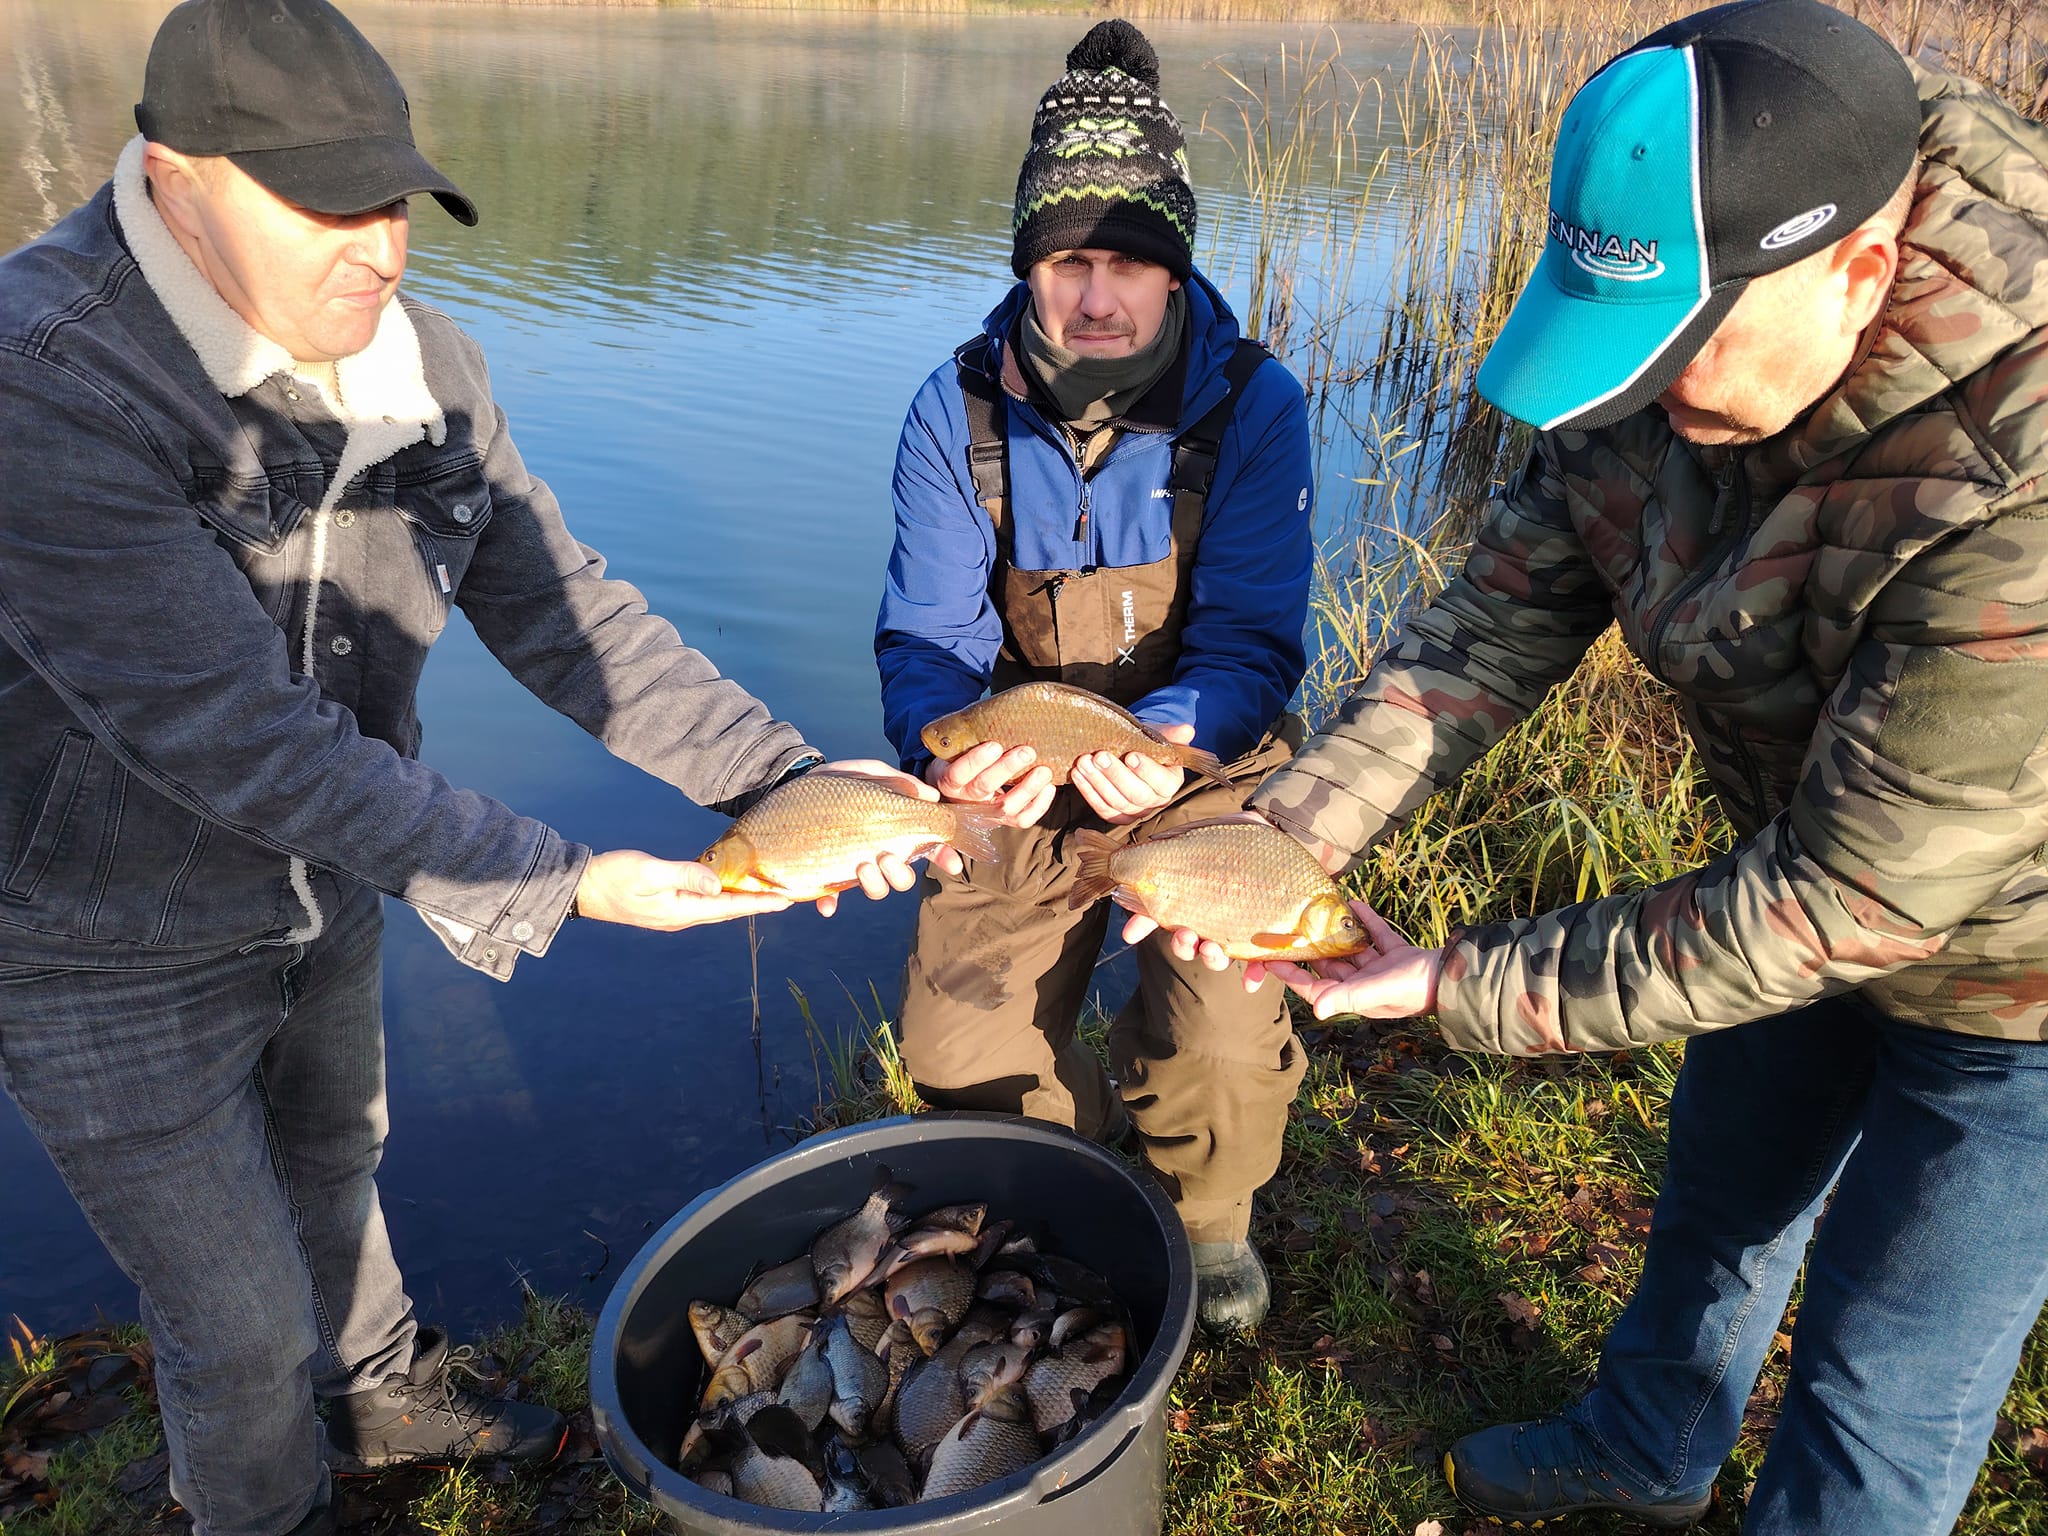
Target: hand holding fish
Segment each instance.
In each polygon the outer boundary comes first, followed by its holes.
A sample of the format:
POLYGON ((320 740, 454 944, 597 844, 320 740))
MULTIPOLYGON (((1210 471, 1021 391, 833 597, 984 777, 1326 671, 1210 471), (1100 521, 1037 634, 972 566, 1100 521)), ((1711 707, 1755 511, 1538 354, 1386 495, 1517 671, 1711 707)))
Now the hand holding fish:
MULTIPOLYGON (((871 900, 883 900, 892 892, 909 892, 920 878, 910 862, 889 851, 882 851, 873 859, 859 863, 856 874, 861 891, 871 900)), ((821 765, 817 770, 876 779, 928 802, 940 799, 938 790, 879 760, 840 760, 821 765)), ((952 874, 962 873, 963 861, 958 851, 946 846, 933 855, 933 861, 952 874)), ((838 904, 837 892, 816 899, 817 910, 826 917, 834 915, 838 904)))
MULTIPOLYGON (((1172 953, 1183 962, 1199 961, 1208 969, 1221 972, 1235 963, 1224 947, 1186 927, 1177 927, 1170 930, 1168 941, 1172 953)), ((1307 838, 1289 828, 1281 828, 1300 842, 1319 863, 1333 875, 1341 873, 1348 861, 1342 852, 1327 843, 1307 838)), ((1121 931, 1126 945, 1134 945, 1161 928, 1161 924, 1145 914, 1132 914, 1121 931)), ((1266 962, 1254 960, 1247 963, 1243 976, 1247 992, 1259 991, 1267 974, 1266 962)), ((1253 822, 1272 825, 1268 818, 1255 810, 1246 810, 1216 820, 1253 822)))
POLYGON ((1006 747, 1000 742, 983 741, 950 760, 935 758, 926 771, 928 782, 945 800, 969 804, 999 802, 1003 821, 1022 829, 1036 824, 1051 804, 1058 784, 1051 768, 1038 762, 1034 749, 1028 746, 1006 747))
POLYGON ((1268 961, 1264 968, 1311 1004, 1318 1020, 1346 1014, 1375 1019, 1406 1018, 1434 1012, 1445 955, 1443 948, 1418 948, 1360 899, 1349 904, 1372 941, 1372 948, 1358 957, 1318 961, 1318 973, 1285 961, 1268 961))
MULTIPOLYGON (((1124 825, 1140 820, 1166 805, 1179 791, 1185 779, 1185 769, 1138 752, 1094 751, 1076 758, 1069 780, 1094 812, 1108 825, 1124 825)), ((1183 746, 1191 743, 1195 728, 1191 723, 1158 727, 1159 735, 1168 742, 1183 746)))
POLYGON ((702 863, 664 860, 637 850, 617 850, 593 855, 576 891, 576 912, 584 918, 662 931, 673 931, 729 919, 781 911, 791 905, 790 899, 777 895, 723 890, 717 873, 702 863))

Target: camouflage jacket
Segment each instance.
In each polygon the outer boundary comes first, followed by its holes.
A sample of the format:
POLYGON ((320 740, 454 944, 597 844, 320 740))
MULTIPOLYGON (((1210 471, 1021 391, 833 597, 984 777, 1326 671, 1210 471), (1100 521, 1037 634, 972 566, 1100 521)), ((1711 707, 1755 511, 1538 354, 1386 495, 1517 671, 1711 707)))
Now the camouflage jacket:
POLYGON ((2048 479, 2048 133, 1970 83, 1922 75, 1924 165, 1893 293, 1872 345, 1828 397, 1774 440, 1717 455, 1680 442, 1654 407, 1609 429, 1543 434, 1517 484, 1490 508, 1463 573, 1409 624, 1334 720, 1252 802, 1280 824, 1357 855, 1459 774, 1569 673, 1613 618, 1648 669, 1675 689, 1717 795, 1741 836, 1729 855, 1665 884, 1454 935, 1441 980, 1438 1017, 1450 1044, 1490 1052, 1611 1049, 1738 1024, 1852 989, 1897 1020, 1979 1035, 2048 1039, 2048 479))

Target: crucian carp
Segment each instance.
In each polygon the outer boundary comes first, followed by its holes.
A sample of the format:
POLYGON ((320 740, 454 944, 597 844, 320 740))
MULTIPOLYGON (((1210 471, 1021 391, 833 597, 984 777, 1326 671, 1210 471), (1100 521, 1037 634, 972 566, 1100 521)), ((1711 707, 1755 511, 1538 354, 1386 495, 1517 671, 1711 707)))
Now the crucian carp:
POLYGON ((1104 750, 1120 757, 1135 753, 1227 785, 1232 782, 1212 752, 1166 740, 1159 732, 1114 703, 1086 690, 1056 682, 1033 682, 1006 689, 926 725, 920 733, 923 743, 936 757, 949 761, 982 742, 998 742, 1007 748, 1027 745, 1051 772, 1054 784, 1067 784, 1075 762, 1086 754, 1104 750))

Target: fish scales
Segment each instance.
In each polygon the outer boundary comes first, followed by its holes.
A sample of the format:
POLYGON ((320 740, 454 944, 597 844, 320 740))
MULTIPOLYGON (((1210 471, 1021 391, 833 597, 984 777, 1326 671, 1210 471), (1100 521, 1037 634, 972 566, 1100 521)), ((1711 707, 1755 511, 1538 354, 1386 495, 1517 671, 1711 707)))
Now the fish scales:
POLYGON ((927 749, 947 761, 985 741, 1032 748, 1039 763, 1051 770, 1054 784, 1066 784, 1076 759, 1091 752, 1136 753, 1227 783, 1228 778, 1212 753, 1171 742, 1113 702, 1082 689, 1054 682, 1037 682, 1003 690, 926 726, 920 735, 927 749))
POLYGON ((778 788, 743 813, 700 859, 717 872, 725 889, 774 892, 799 900, 814 899, 856 886, 858 865, 886 851, 907 860, 928 855, 942 844, 955 844, 979 859, 996 858, 989 835, 998 818, 983 808, 924 800, 883 781, 856 774, 814 771, 778 788))
POLYGON ((1080 870, 1070 901, 1077 909, 1105 895, 1167 927, 1188 927, 1221 945, 1233 958, 1312 958, 1356 954, 1368 946, 1364 930, 1327 873, 1300 843, 1275 827, 1255 821, 1226 819, 1191 823, 1122 845, 1087 828, 1075 834, 1075 851, 1080 870))
POLYGON ((1021 1383, 1012 1382, 997 1388, 985 1402, 954 1425, 935 1450, 921 1498, 929 1500, 964 1492, 1015 1473, 1038 1459, 1041 1450, 1032 1422, 1031 1410, 1021 1383))

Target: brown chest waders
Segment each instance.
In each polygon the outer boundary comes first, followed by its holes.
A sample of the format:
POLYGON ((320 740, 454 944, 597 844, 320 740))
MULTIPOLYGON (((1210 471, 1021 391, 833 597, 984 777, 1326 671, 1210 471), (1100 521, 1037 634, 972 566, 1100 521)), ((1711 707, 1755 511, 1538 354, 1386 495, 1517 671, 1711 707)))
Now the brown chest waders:
MULTIPOLYGON (((1194 1241, 1234 1241, 1247 1233, 1251 1194, 1277 1170, 1285 1116, 1306 1065, 1277 984, 1248 995, 1236 968, 1220 973, 1176 960, 1159 937, 1136 946, 1139 986, 1110 1024, 1109 1047, 1116 1088, 1076 1030, 1104 938, 1118 910, 1107 900, 1075 913, 1066 904, 1075 873, 1066 851, 1073 828, 1102 825, 1070 787, 1035 828, 999 832, 1000 864, 970 865, 963 877, 927 874, 899 1021, 905 1058, 922 1096, 935 1106, 1028 1114, 1107 1141, 1134 1123, 1147 1161, 1171 1193, 1194 1241)), ((1168 485, 1173 493, 1169 554, 1143 566, 1061 570, 1018 569, 1009 507, 1004 395, 982 337, 956 353, 970 437, 969 466, 977 498, 998 536, 988 588, 1004 629, 990 687, 1057 679, 1126 705, 1173 681, 1206 505, 1222 433, 1251 375, 1268 355, 1256 344, 1242 341, 1226 367, 1226 398, 1176 439, 1168 485)), ((1175 800, 1130 831, 1140 832, 1236 811, 1260 778, 1290 755, 1292 732, 1277 729, 1231 768, 1231 788, 1193 779, 1175 800)))

